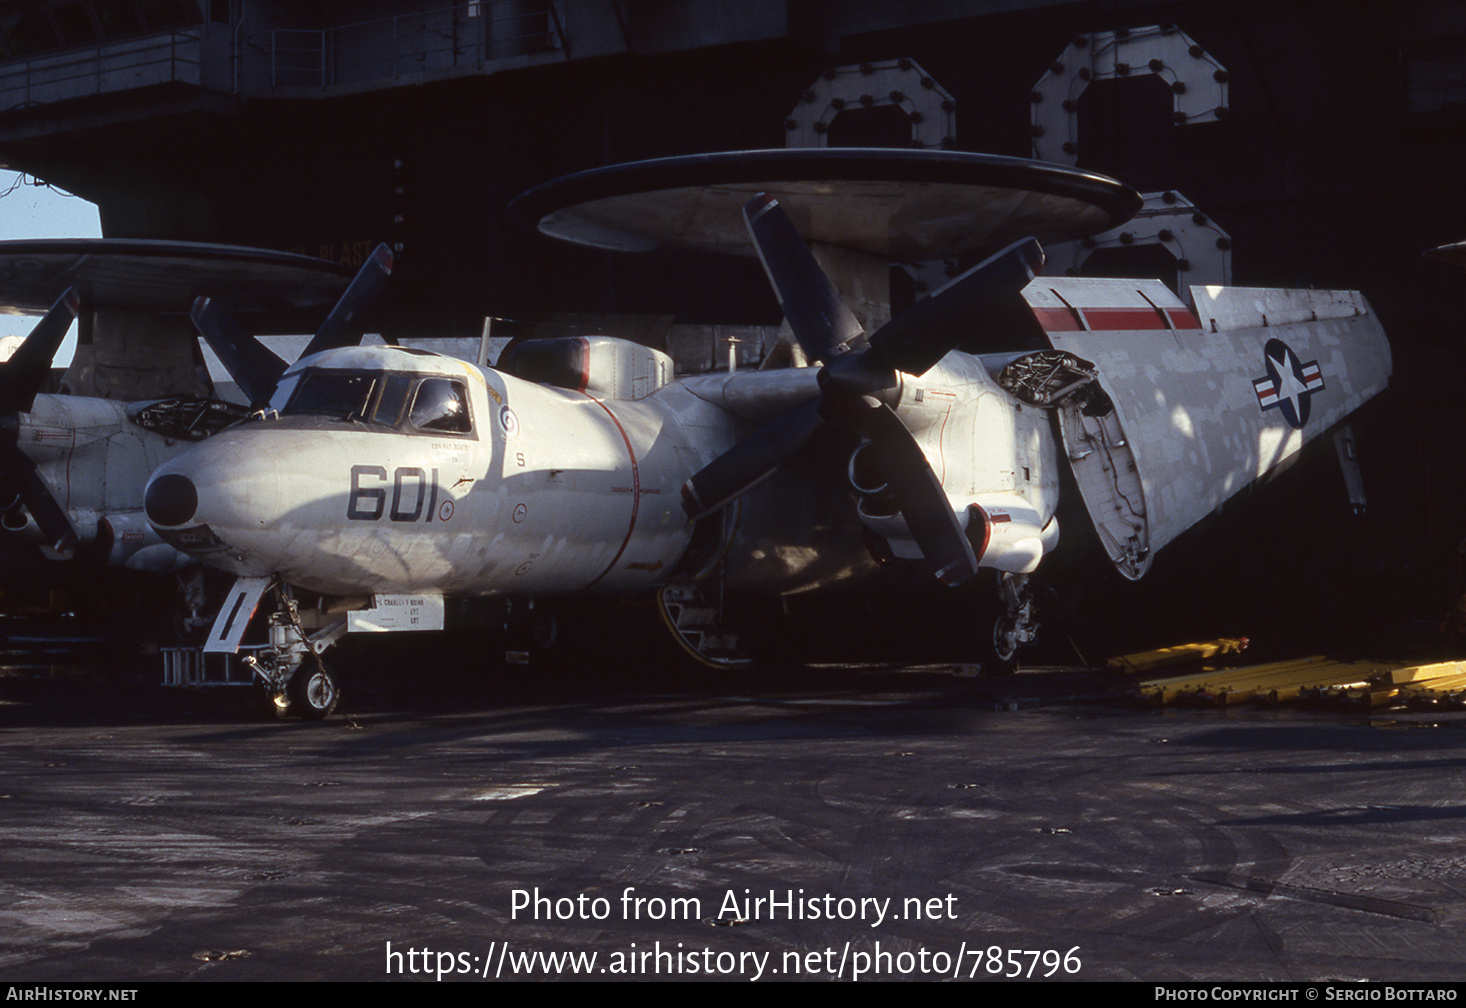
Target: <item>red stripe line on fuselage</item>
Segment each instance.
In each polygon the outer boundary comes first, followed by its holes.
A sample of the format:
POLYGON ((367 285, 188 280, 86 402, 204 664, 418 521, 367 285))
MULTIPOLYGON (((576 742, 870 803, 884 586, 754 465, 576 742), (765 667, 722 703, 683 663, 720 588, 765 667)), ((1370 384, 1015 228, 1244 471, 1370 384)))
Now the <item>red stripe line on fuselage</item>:
MULTIPOLYGON (((577 591, 584 591, 594 586, 615 568, 632 538, 639 510, 640 488, 638 463, 630 439, 619 420, 601 400, 587 396, 607 414, 615 425, 622 438, 626 448, 631 465, 632 484, 631 489, 632 509, 627 532, 620 547, 611 561, 603 571, 577 591)), ((621 488, 613 488, 613 492, 626 492, 621 488)))
POLYGON ((589 339, 580 336, 580 348, 581 352, 580 369, 576 391, 585 393, 589 383, 590 373, 590 358, 589 339))
POLYGON ((945 483, 945 430, 957 398, 956 394, 942 390, 926 390, 925 394, 929 397, 943 398, 946 402, 946 409, 942 415, 941 424, 937 440, 937 452, 942 471, 938 478, 939 483, 945 483))

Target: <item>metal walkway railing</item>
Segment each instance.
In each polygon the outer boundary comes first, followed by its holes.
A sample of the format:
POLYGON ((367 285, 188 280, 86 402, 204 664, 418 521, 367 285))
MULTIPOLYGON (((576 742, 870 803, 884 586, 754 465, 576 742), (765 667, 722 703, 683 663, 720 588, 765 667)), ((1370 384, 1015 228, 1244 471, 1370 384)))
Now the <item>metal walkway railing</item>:
POLYGON ((561 14, 553 0, 483 0, 476 2, 321 29, 276 29, 247 37, 242 55, 245 90, 256 90, 261 84, 260 60, 267 64, 268 88, 328 88, 386 83, 405 77, 489 72, 502 61, 540 54, 565 53, 567 41, 561 14))
POLYGON ((96 45, 36 55, 28 58, 0 62, 0 112, 33 104, 47 104, 107 93, 177 82, 199 85, 202 80, 203 29, 191 29, 104 42, 96 45))

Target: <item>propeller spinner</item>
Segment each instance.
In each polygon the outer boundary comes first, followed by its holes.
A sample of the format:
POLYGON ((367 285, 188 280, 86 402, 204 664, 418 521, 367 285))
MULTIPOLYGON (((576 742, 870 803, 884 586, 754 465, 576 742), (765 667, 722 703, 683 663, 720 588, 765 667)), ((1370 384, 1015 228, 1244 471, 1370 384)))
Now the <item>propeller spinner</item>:
POLYGON ((978 562, 946 495, 920 447, 887 400, 899 384, 898 372, 921 376, 996 311, 1012 302, 1043 265, 1040 243, 1030 237, 1010 245, 879 328, 862 350, 845 349, 861 329, 789 219, 774 198, 762 193, 744 205, 744 219, 797 342, 809 358, 824 363, 818 376, 820 395, 776 417, 694 475, 682 488, 683 507, 694 520, 715 512, 772 474, 830 420, 853 427, 871 444, 871 460, 888 485, 916 543, 943 583, 957 585, 975 575, 978 562))

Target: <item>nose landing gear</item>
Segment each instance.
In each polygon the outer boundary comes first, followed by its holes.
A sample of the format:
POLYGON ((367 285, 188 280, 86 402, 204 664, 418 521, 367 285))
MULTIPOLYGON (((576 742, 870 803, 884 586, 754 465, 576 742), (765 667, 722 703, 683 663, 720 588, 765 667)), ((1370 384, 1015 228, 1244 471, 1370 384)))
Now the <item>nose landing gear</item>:
POLYGON ((288 586, 276 584, 271 589, 277 605, 269 617, 269 644, 243 660, 253 671, 264 693, 267 711, 278 717, 298 717, 308 720, 323 720, 334 712, 342 698, 338 679, 321 658, 321 654, 345 634, 348 622, 343 617, 308 636, 302 624, 298 607, 288 586))

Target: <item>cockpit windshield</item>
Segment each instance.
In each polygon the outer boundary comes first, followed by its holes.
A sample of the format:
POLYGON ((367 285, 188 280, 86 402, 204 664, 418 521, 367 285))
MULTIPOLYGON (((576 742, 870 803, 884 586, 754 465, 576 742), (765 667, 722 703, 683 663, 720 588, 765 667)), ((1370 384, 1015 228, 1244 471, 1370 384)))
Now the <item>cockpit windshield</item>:
POLYGON ((283 413, 289 415, 325 415, 340 419, 364 417, 376 385, 376 377, 368 374, 333 371, 310 371, 302 378, 283 413))
POLYGON ((396 372, 359 372, 310 368, 300 379, 281 412, 282 416, 303 415, 322 416, 411 432, 471 434, 472 428, 466 384, 456 379, 396 372))

